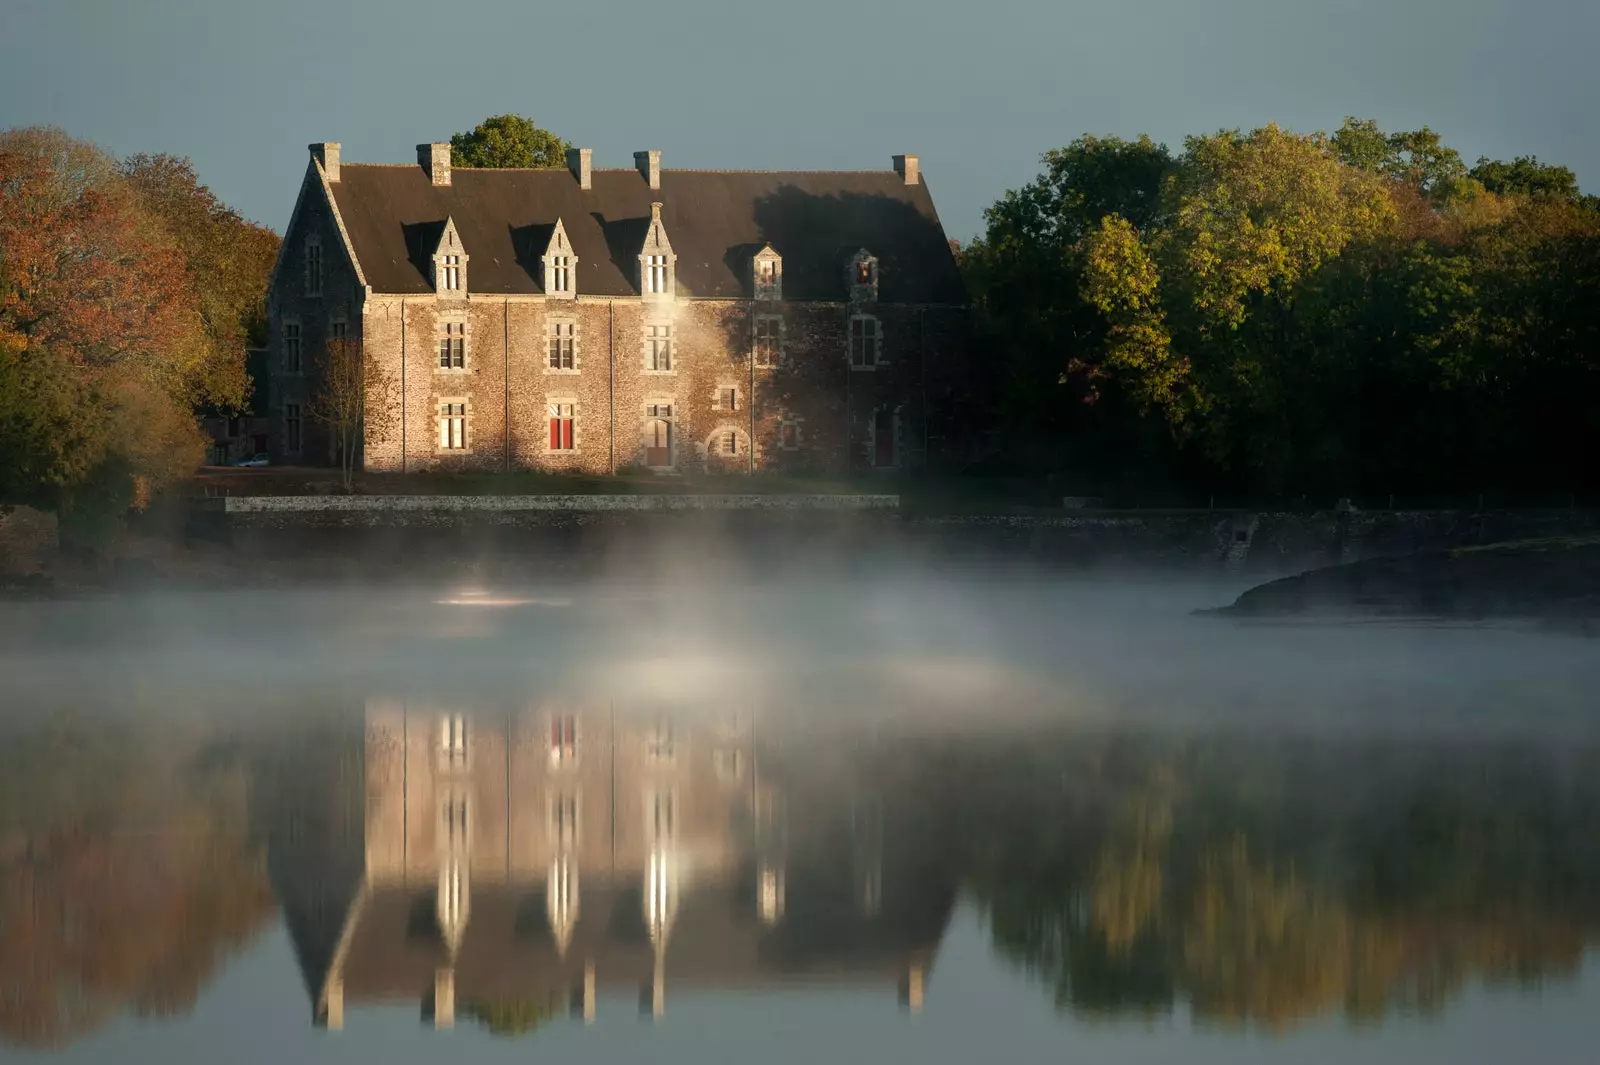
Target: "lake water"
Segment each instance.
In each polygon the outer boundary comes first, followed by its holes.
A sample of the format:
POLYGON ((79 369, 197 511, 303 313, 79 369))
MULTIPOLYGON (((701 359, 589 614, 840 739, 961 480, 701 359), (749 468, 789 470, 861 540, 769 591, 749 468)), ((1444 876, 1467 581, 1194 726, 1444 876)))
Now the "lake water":
POLYGON ((910 576, 712 588, 699 583, 256 592, 0 606, 0 1059, 70 1062, 547 1060, 1593 1062, 1600 1022, 1600 644, 1509 627, 1246 626, 1190 616, 1239 590, 1215 583, 910 576))

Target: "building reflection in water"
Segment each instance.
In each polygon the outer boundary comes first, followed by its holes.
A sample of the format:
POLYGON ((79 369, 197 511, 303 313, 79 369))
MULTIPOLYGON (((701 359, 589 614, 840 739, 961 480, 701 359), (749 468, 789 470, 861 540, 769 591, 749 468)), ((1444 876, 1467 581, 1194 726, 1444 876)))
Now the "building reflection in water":
MULTIPOLYGON (((339 791, 344 813, 305 808, 289 818, 301 828, 274 840, 273 875, 319 1025, 341 1029, 347 1008, 399 1000, 419 1001, 425 1021, 445 1029, 467 1015, 501 1032, 522 1031, 562 1015, 596 1021, 599 992, 637 990, 641 1013, 661 1018, 671 990, 827 981, 898 988, 903 1007, 920 1011, 927 977, 956 892, 936 847, 916 832, 894 833, 896 813, 860 781, 788 779, 758 758, 753 717, 745 712, 696 721, 594 706, 550 704, 499 714, 376 698, 367 703, 357 776, 339 791)), ((327 788, 297 788, 291 803, 326 802, 327 788)))

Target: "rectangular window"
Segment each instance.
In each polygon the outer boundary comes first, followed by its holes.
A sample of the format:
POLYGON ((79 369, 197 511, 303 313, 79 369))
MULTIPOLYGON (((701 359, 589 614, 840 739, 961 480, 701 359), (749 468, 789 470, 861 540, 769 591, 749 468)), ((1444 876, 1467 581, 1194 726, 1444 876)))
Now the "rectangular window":
POLYGON ((468 847, 468 800, 465 794, 452 793, 447 796, 440 811, 443 822, 443 842, 450 853, 463 853, 468 847))
POLYGON ((737 433, 731 430, 724 433, 721 442, 721 447, 724 454, 731 456, 736 455, 738 451, 737 444, 737 433))
POLYGON ((800 441, 800 433, 799 424, 793 420, 785 420, 780 423, 779 430, 779 445, 782 450, 791 451, 798 450, 800 441))
POLYGON ((460 289, 460 259, 459 255, 448 254, 441 257, 441 263, 442 283, 439 287, 444 290, 454 291, 460 289))
POLYGON ((300 373, 302 369, 301 328, 300 323, 285 323, 283 327, 284 365, 287 373, 300 373))
POLYGON ((467 729, 465 716, 460 714, 452 714, 443 716, 441 723, 441 762, 448 766, 461 767, 466 764, 467 750, 467 729))
POLYGON ((284 407, 284 426, 285 450, 290 453, 299 453, 302 448, 302 421, 300 404, 296 402, 285 402, 284 407))
POLYGON ((573 714, 554 715, 551 719, 550 753, 552 763, 558 764, 572 763, 576 757, 576 718, 573 714))
POLYGON ((668 718, 661 718, 647 738, 646 747, 647 757, 654 761, 671 761, 675 753, 675 740, 673 722, 668 718))
POLYGON ((439 448, 445 450, 463 450, 467 447, 465 434, 466 418, 466 404, 462 402, 446 402, 439 405, 439 448))
POLYGON ((440 369, 464 369, 465 335, 465 322, 448 322, 443 324, 440 339, 440 369))
POLYGON ((870 368, 878 365, 880 332, 878 319, 868 316, 858 316, 851 319, 850 349, 851 365, 855 368, 870 368))
POLYGON ((647 365, 650 370, 659 371, 672 371, 672 326, 668 324, 652 324, 647 326, 647 365))
POLYGON ((322 250, 319 242, 309 242, 306 247, 306 295, 311 296, 321 296, 323 288, 323 273, 322 250))
POLYGON ((572 794, 561 794, 553 797, 551 805, 551 839, 559 851, 567 851, 575 848, 579 840, 579 812, 577 796, 572 794))
POLYGON ((550 262, 550 292, 566 293, 571 291, 571 269, 570 256, 552 256, 550 262))
POLYGON ((647 799, 647 827, 652 844, 660 844, 672 842, 676 838, 675 797, 671 791, 655 791, 647 799))
POLYGON ((856 283, 859 285, 871 285, 873 282, 873 270, 870 260, 863 260, 857 263, 857 272, 856 283))
POLYGON ((549 451, 575 451, 574 412, 574 403, 552 403, 548 407, 549 423, 549 451))
POLYGON ((667 255, 654 254, 646 256, 646 292, 650 294, 665 294, 667 290, 667 255))
POLYGON ((762 260, 759 265, 759 280, 762 285, 770 285, 776 281, 776 263, 771 260, 762 260))
POLYGON ((782 330, 782 318, 775 316, 764 316, 756 318, 755 329, 755 361, 757 366, 770 367, 777 366, 781 358, 782 330))
POLYGON ((739 410, 738 399, 738 389, 734 387, 721 388, 719 393, 720 406, 722 410, 735 411, 739 410))
POLYGON ((557 370, 571 370, 575 368, 575 323, 569 322, 554 321, 549 324, 549 368, 557 370))
POLYGON ((330 323, 330 336, 333 341, 342 341, 346 339, 348 334, 348 323, 343 320, 336 320, 330 323))

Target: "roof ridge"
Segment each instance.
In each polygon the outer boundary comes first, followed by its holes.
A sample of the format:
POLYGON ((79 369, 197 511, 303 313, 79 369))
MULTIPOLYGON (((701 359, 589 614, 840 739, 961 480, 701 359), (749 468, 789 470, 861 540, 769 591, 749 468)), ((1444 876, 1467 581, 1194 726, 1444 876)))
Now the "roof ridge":
MULTIPOLYGON (((675 168, 662 168, 661 173, 781 174, 834 175, 899 174, 892 169, 876 168, 860 169, 754 168, 675 168)), ((452 171, 571 174, 565 167, 472 167, 453 165, 452 171)), ((420 169, 417 163, 367 162, 343 162, 342 166, 420 169)), ((638 173, 634 167, 594 167, 591 173, 638 173)))

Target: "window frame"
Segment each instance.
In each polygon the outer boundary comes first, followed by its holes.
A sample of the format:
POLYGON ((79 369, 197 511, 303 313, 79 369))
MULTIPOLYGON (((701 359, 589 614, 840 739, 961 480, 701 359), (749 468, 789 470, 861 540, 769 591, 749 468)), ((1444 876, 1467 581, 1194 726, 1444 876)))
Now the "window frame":
POLYGON ((314 234, 306 238, 304 246, 305 288, 304 294, 308 298, 321 298, 324 290, 324 262, 320 237, 314 234))
POLYGON ((851 370, 868 371, 875 370, 884 364, 882 353, 883 330, 881 318, 871 314, 853 314, 850 318, 848 344, 851 370), (870 339, 870 353, 866 346, 870 339), (858 346, 861 351, 858 360, 858 346))
POLYGON ((782 314, 761 314, 756 316, 753 328, 752 343, 752 363, 758 368, 775 368, 782 365, 785 357, 785 340, 786 326, 782 314))
POLYGON ((281 324, 280 330, 283 348, 283 366, 285 374, 298 375, 304 373, 304 361, 303 354, 304 332, 302 323, 297 319, 286 319, 281 324))
POLYGON ((285 454, 298 456, 304 452, 304 435, 303 414, 299 400, 290 400, 283 404, 284 450, 285 454))
POLYGON ((654 374, 671 374, 677 372, 677 361, 675 349, 675 333, 673 325, 670 321, 653 321, 644 324, 643 349, 644 372, 654 374))
POLYGON ((572 712, 559 712, 548 715, 546 738, 548 754, 552 767, 563 768, 577 766, 581 753, 581 726, 577 714, 572 712))
POLYGON ((576 412, 578 403, 575 397, 547 397, 546 411, 549 433, 546 439, 546 452, 552 454, 569 455, 578 453, 576 429, 577 425, 576 412))
POLYGON ((439 434, 435 453, 443 455, 464 454, 470 452, 470 400, 465 397, 440 397, 436 402, 439 434))
POLYGON ((579 372, 577 319, 568 317, 551 317, 546 320, 546 361, 545 372, 555 374, 574 374, 579 372))
POLYGON ((467 323, 464 317, 451 317, 439 319, 439 358, 436 370, 443 373, 465 373, 468 369, 467 323))

